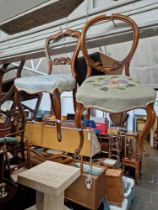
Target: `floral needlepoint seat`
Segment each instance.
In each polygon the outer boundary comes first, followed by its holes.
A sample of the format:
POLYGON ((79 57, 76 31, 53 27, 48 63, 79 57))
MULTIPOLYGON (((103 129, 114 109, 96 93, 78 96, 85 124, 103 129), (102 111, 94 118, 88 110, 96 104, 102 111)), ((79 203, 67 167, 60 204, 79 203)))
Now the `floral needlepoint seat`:
POLYGON ((114 113, 122 112, 130 110, 134 108, 144 108, 149 104, 154 102, 155 96, 155 91, 147 86, 146 85, 142 85, 139 81, 134 80, 128 76, 122 75, 108 75, 106 76, 96 76, 90 77, 84 81, 82 85, 77 92, 77 101, 81 103, 86 107, 93 107, 97 109, 103 110, 107 112, 114 113))

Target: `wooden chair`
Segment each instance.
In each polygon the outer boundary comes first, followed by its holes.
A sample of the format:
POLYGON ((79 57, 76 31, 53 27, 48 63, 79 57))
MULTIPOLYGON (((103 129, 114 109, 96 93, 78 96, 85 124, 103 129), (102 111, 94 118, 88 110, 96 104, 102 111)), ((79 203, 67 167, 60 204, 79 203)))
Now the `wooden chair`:
MULTIPOLYGON (((26 61, 21 61, 19 64, 19 66, 15 66, 8 63, 9 64, 4 64, 0 70, 0 104, 2 105, 5 101, 10 100, 14 101, 14 91, 15 93, 14 81, 15 79, 21 77, 21 75, 25 62, 26 61), (8 78, 10 79, 4 79, 5 75, 10 72, 11 74, 11 71, 16 71, 14 75, 14 73, 12 73, 13 75, 8 78)), ((30 110, 33 114, 33 118, 35 118, 41 102, 42 96, 41 94, 30 95, 26 94, 23 93, 22 97, 22 101, 24 101, 32 99, 37 98, 37 102, 34 109, 31 109, 27 106, 23 104, 24 107, 30 110)))
MULTIPOLYGON (((25 92, 29 94, 35 94, 44 92, 48 92, 50 95, 52 107, 52 109, 54 112, 56 118, 56 122, 58 139, 60 142, 62 138, 61 135, 61 108, 60 95, 65 91, 73 91, 74 101, 74 107, 76 107, 75 105, 76 81, 75 79, 70 72, 70 74, 51 74, 52 72, 52 68, 55 63, 51 56, 53 53, 54 55, 55 47, 55 43, 62 40, 64 37, 64 41, 66 40, 65 39, 69 38, 77 40, 77 44, 74 51, 70 64, 71 64, 71 68, 75 68, 75 60, 78 55, 80 48, 80 44, 79 40, 80 36, 80 32, 69 29, 65 30, 67 31, 61 31, 47 38, 45 45, 45 52, 48 65, 48 75, 41 76, 25 77, 19 78, 15 80, 16 94, 16 98, 17 104, 22 114, 23 118, 23 123, 25 126, 25 118, 23 110, 20 102, 21 96, 22 93, 25 92)), ((63 48, 63 52, 64 54, 64 50, 63 48)))
MULTIPOLYGON (((14 98, 15 89, 14 82, 15 79, 21 77, 21 75, 25 62, 26 61, 21 61, 18 66, 13 65, 9 64, 11 63, 5 64, 0 68, 0 143, 1 145, 6 144, 10 144, 10 140, 12 145, 13 144, 17 145, 17 140, 16 135, 20 135, 21 147, 21 151, 23 159, 24 159, 23 146, 24 145, 23 140, 23 133, 24 131, 20 124, 21 124, 21 118, 19 114, 17 120, 17 116, 16 105, 14 98)), ((26 94, 22 94, 22 101, 29 100, 37 97, 37 102, 34 110, 30 110, 33 112, 33 116, 35 117, 40 103, 41 101, 41 96, 40 94, 32 95, 26 98, 26 94)))
POLYGON ((87 67, 87 78, 78 89, 76 96, 77 104, 75 118, 76 125, 79 131, 80 139, 80 148, 77 152, 79 153, 84 141, 83 135, 83 131, 81 123, 81 119, 83 111, 90 108, 100 109, 101 110, 110 113, 121 113, 138 108, 142 108, 146 110, 147 114, 147 121, 144 128, 139 137, 140 141, 140 151, 143 152, 143 147, 144 137, 147 132, 152 126, 155 120, 155 113, 153 107, 154 102, 156 95, 155 91, 152 89, 131 78, 129 75, 129 69, 130 63, 137 47, 139 35, 139 31, 137 26, 135 22, 130 18, 126 16, 119 14, 114 14, 110 16, 102 15, 93 18, 87 22, 83 29, 81 37, 81 45, 82 51, 86 61, 87 67), (133 33, 133 41, 131 49, 127 55, 122 61, 118 61, 103 54, 101 54, 101 62, 94 62, 91 58, 88 52, 86 40, 88 33, 89 29, 95 24, 103 23, 103 21, 106 21, 105 24, 109 21, 114 21, 116 20, 121 21, 126 24, 132 29, 133 33), (106 75, 99 76, 95 76, 91 77, 92 67, 98 70, 106 73, 106 75), (124 75, 121 74, 123 69, 126 71, 124 75))
POLYGON ((3 65, 0 69, 0 104, 2 105, 5 101, 9 99, 13 99, 15 87, 14 89, 14 79, 20 77, 21 75, 22 70, 25 62, 23 61, 21 61, 19 65, 20 66, 11 66, 10 63, 6 64, 3 65), (11 78, 8 79, 4 79, 4 77, 8 72, 12 72, 10 71, 16 71, 11 78))
POLYGON ((25 160, 24 155, 24 131, 23 129, 21 116, 19 112, 14 109, 9 112, 10 114, 10 115, 8 114, 6 122, 5 121, 4 125, 0 124, 0 146, 2 147, 5 145, 7 148, 7 150, 12 152, 16 156, 20 151, 21 155, 21 161, 23 161, 25 160))

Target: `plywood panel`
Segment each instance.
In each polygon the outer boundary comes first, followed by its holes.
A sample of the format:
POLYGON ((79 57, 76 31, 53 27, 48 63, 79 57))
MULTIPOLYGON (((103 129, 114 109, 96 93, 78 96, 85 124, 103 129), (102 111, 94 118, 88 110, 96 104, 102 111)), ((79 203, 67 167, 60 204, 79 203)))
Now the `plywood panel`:
MULTIPOLYGON (((74 128, 62 128, 62 142, 58 142, 57 138, 56 127, 45 125, 43 127, 43 137, 42 146, 45 147, 58 150, 62 150, 67 152, 74 153, 79 144, 79 136, 78 131, 74 128)), ((90 132, 86 131, 84 131, 84 139, 85 139, 84 143, 83 148, 81 151, 81 155, 88 156, 90 156, 90 132)))
POLYGON ((10 34, 12 34, 27 30, 44 24, 49 23, 56 20, 66 17, 84 0, 49 0, 44 3, 37 6, 18 15, 3 22, 0 26, 1 29, 10 34))
POLYGON ((28 122, 26 123, 25 132, 25 138, 27 141, 28 139, 30 143, 35 145, 40 146, 42 145, 42 124, 41 122, 31 123, 33 122, 28 122))
MULTIPOLYGON (((57 136, 56 127, 54 126, 46 125, 41 122, 32 123, 27 121, 26 125, 25 134, 25 139, 29 140, 31 144, 38 146, 40 146, 56 150, 60 150, 71 153, 74 153, 76 148, 78 148, 79 142, 80 141, 78 132, 76 128, 74 128, 62 127, 62 141, 58 143, 57 136)), ((91 141, 93 137, 91 136, 95 135, 94 130, 84 130, 84 142, 83 147, 80 154, 86 156, 91 156, 91 141)), ((98 141, 96 137, 95 139, 93 140, 98 141)))

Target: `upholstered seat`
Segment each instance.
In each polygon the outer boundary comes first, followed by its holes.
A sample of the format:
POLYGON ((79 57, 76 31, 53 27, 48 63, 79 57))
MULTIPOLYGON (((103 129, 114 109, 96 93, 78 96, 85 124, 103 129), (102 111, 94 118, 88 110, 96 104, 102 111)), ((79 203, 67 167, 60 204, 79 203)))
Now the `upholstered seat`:
MULTIPOLYGON (((155 120, 154 103, 156 96, 156 92, 151 88, 135 80, 130 77, 130 71, 129 66, 134 54, 138 44, 139 35, 139 31, 137 25, 130 17, 119 14, 114 14, 110 16, 102 15, 93 18, 86 23, 83 29, 81 37, 81 47, 85 60, 87 67, 87 73, 85 81, 81 85, 78 89, 76 94, 76 98, 77 104, 75 118, 76 125, 78 129, 80 137, 80 150, 75 151, 79 153, 82 147, 84 139, 83 135, 82 122, 81 124, 82 117, 82 113, 87 109, 91 109, 95 108, 112 114, 121 114, 127 111, 139 108, 145 109, 147 116, 147 120, 145 126, 143 130, 139 136, 139 147, 141 155, 143 151, 143 146, 144 138, 148 130, 152 127, 155 120), (132 34, 132 39, 131 48, 122 60, 117 60, 102 53, 100 55, 100 59, 98 62, 92 59, 87 46, 91 46, 87 44, 89 39, 88 35, 90 34, 91 28, 93 26, 100 23, 105 24, 109 23, 109 21, 113 21, 115 29, 122 24, 122 25, 126 24, 126 26, 130 27, 132 34), (105 75, 97 76, 92 76, 93 69, 95 69, 99 72, 103 73, 104 71, 105 75)), ((119 53, 119 45, 117 49, 119 53)))
POLYGON ((15 85, 19 92, 20 91, 24 91, 28 93, 32 94, 40 92, 45 92, 52 93, 57 87, 60 93, 62 93, 65 91, 71 91, 75 88, 76 84, 76 82, 74 78, 71 74, 54 74, 50 75, 43 75, 39 76, 25 77, 19 78, 15 80, 15 85))
POLYGON ((78 89, 76 97, 77 102, 79 102, 83 104, 85 108, 93 107, 97 109, 103 110, 107 112, 114 113, 122 112, 130 110, 134 108, 144 108, 149 104, 154 102, 156 96, 156 92, 152 89, 147 86, 142 84, 138 81, 134 80, 128 76, 122 75, 108 75, 106 76, 94 76, 87 79, 83 82, 82 86, 78 89))

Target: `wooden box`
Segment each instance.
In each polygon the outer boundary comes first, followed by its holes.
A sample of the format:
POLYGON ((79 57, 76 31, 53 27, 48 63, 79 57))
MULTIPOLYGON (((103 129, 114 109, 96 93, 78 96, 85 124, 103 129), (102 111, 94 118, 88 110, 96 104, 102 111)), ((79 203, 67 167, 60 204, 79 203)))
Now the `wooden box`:
POLYGON ((66 191, 65 194, 65 198, 73 202, 92 210, 97 210, 105 196, 105 169, 103 169, 103 172, 98 176, 92 176, 92 185, 91 189, 87 189, 85 182, 88 174, 83 173, 66 191))
POLYGON ((25 139, 29 141, 32 144, 37 146, 41 146, 42 144, 42 127, 44 125, 40 122, 33 123, 31 122, 27 122, 25 128, 25 139))
MULTIPOLYGON (((76 128, 70 127, 62 127, 62 141, 60 142, 58 141, 57 136, 57 131, 55 126, 46 125, 41 122, 32 123, 27 121, 25 131, 25 139, 29 140, 31 144, 55 150, 61 150, 70 153, 74 153, 76 148, 78 148, 78 147, 80 141, 79 134, 76 128)), ((80 155, 87 156, 87 157, 91 156, 91 141, 92 137, 94 139, 95 137, 95 141, 99 141, 98 140, 94 131, 95 130, 89 130, 85 129, 84 132, 84 143, 80 155)))
POLYGON ((110 204, 114 204, 121 205, 122 202, 124 198, 123 181, 122 176, 122 172, 123 174, 122 170, 118 169, 107 169, 105 175, 106 173, 106 192, 107 200, 108 200, 110 204))
MULTIPOLYGON (((60 143, 57 139, 57 131, 55 126, 44 125, 43 128, 43 139, 42 146, 45 147, 57 150, 60 150, 71 153, 74 153, 76 148, 78 147, 80 139, 79 138, 79 134, 76 128, 72 128, 62 127, 62 140, 60 143)), ((91 150, 90 141, 90 134, 88 131, 84 131, 84 142, 83 147, 81 151, 81 155, 88 156, 90 156, 90 148, 91 150)))

